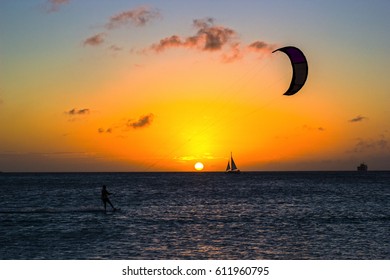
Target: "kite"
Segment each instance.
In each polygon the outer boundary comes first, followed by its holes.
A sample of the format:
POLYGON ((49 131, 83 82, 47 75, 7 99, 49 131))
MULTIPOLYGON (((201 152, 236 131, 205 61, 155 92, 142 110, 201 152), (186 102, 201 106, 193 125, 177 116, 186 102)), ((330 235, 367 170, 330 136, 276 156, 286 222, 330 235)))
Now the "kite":
POLYGON ((291 46, 286 46, 288 47, 283 47, 278 49, 272 52, 280 51, 283 52, 288 56, 290 60, 292 65, 293 71, 292 79, 289 87, 284 95, 290 96, 296 93, 302 88, 306 81, 308 74, 308 65, 305 56, 301 50, 295 47, 291 46))

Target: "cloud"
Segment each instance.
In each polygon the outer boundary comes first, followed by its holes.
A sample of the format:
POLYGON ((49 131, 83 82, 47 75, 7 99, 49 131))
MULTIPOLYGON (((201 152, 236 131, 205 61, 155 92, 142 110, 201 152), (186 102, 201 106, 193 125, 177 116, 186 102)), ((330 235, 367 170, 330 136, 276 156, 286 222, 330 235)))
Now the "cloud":
POLYGON ((158 53, 171 48, 176 48, 180 47, 184 48, 210 52, 217 51, 223 51, 221 58, 222 62, 228 63, 233 62, 242 58, 249 52, 266 53, 275 48, 275 44, 269 44, 263 41, 256 41, 245 47, 243 43, 239 41, 238 33, 234 29, 215 24, 215 18, 210 18, 198 19, 193 20, 193 26, 196 31, 194 35, 190 36, 171 35, 162 39, 157 43, 152 44, 148 49, 158 53))
POLYGON ((59 10, 62 5, 65 5, 69 3, 71 1, 69 0, 47 0, 46 6, 47 6, 46 10, 48 11, 46 12, 55 12, 59 10))
POLYGON ((243 57, 243 54, 240 48, 240 44, 238 43, 234 43, 236 44, 232 44, 230 49, 230 53, 224 53, 222 56, 222 61, 226 63, 230 63, 240 59, 243 57))
POLYGON ((160 42, 151 46, 151 49, 155 50, 156 52, 160 52, 165 50, 166 48, 177 47, 185 46, 185 44, 180 37, 176 35, 173 35, 171 36, 160 40, 160 42))
POLYGON ((269 51, 274 49, 275 47, 275 45, 273 44, 269 44, 263 41, 256 41, 247 46, 250 51, 257 52, 269 52, 269 51))
POLYGON ((103 128, 99 128, 98 131, 98 133, 102 133, 100 134, 105 133, 112 133, 112 128, 105 129, 103 128))
POLYGON ((303 125, 302 128, 304 130, 311 131, 315 131, 324 132, 325 130, 326 129, 320 126, 321 127, 314 127, 307 125, 303 125))
POLYGON ((90 109, 84 108, 86 109, 76 109, 74 108, 66 112, 65 113, 69 115, 83 115, 88 114, 90 113, 90 109))
POLYGON ((114 132, 114 130, 120 129, 122 131, 129 131, 129 129, 135 129, 142 128, 148 126, 152 123, 154 116, 151 112, 150 114, 142 116, 137 120, 132 119, 128 119, 127 121, 112 125, 108 128, 107 129, 102 127, 98 129, 98 133, 101 134, 110 133, 110 134, 114 132))
POLYGON ((84 40, 83 44, 86 46, 98 46, 104 43, 104 37, 106 36, 105 33, 99 33, 84 40))
POLYGON ((122 48, 118 46, 113 44, 113 45, 110 46, 109 49, 110 50, 114 52, 117 52, 122 50, 122 48))
POLYGON ((236 32, 232 29, 221 26, 214 25, 214 18, 208 18, 201 20, 194 20, 193 23, 194 27, 198 29, 197 36, 189 38, 191 41, 196 39, 197 44, 202 46, 203 50, 213 51, 214 50, 219 50, 227 43, 232 40, 233 37, 236 36, 236 32))
POLYGON ((348 121, 353 123, 356 122, 360 122, 368 119, 369 118, 359 115, 358 116, 348 121))
POLYGON ((379 138, 375 139, 357 139, 357 141, 353 149, 347 152, 359 153, 380 151, 381 152, 390 151, 390 141, 385 135, 381 135, 379 138))
POLYGON ((142 116, 136 121, 130 119, 127 123, 127 127, 133 128, 135 129, 144 127, 150 125, 153 120, 154 115, 152 114, 147 114, 149 115, 142 116))
POLYGON ((158 10, 147 6, 142 6, 126 11, 120 13, 116 15, 111 17, 109 21, 106 25, 106 28, 111 29, 119 27, 126 25, 143 26, 150 21, 161 16, 158 10))
POLYGON ((169 48, 178 47, 191 48, 195 48, 204 51, 215 51, 220 50, 226 45, 230 44, 231 47, 237 47, 237 43, 232 42, 237 35, 236 31, 232 29, 214 24, 214 18, 207 18, 205 19, 196 19, 193 21, 193 25, 197 31, 195 35, 192 36, 182 37, 175 35, 161 39, 159 43, 154 44, 149 48, 157 52, 163 51, 169 48))
MULTIPOLYGON (((105 27, 106 30, 109 30, 121 27, 121 26, 132 25, 138 27, 146 25, 150 21, 157 18, 161 18, 160 12, 156 9, 146 6, 141 6, 139 7, 125 11, 111 17, 105 27)), ((86 46, 99 46, 105 42, 106 33, 102 32, 88 38, 84 40, 83 44, 86 46)), ((114 44, 113 44, 108 48, 113 51, 118 51, 122 49, 114 44)))

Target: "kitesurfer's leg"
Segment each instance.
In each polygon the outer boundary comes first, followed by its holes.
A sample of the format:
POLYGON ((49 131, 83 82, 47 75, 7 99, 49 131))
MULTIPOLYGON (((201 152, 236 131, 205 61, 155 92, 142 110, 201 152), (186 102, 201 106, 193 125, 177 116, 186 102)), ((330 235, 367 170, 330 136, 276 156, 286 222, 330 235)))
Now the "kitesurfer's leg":
POLYGON ((103 200, 104 207, 104 211, 106 214, 106 202, 107 201, 103 200))
POLYGON ((116 209, 113 205, 109 199, 107 199, 107 201, 115 212, 116 209))

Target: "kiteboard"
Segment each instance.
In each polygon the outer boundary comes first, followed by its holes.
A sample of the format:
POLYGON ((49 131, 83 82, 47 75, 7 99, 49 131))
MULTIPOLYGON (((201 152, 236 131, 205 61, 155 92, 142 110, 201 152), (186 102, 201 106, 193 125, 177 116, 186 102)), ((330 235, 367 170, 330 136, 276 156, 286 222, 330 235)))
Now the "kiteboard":
POLYGON ((114 214, 121 211, 121 209, 120 208, 116 208, 114 209, 105 211, 104 213, 107 214, 114 214))

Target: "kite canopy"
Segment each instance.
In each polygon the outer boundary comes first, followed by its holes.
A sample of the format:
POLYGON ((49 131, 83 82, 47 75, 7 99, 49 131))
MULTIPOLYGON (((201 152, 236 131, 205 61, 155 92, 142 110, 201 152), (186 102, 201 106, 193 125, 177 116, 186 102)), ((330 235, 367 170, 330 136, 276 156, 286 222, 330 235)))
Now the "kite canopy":
POLYGON ((296 47, 290 46, 280 48, 272 52, 280 51, 286 53, 289 58, 291 62, 293 70, 292 80, 290 86, 284 95, 293 95, 301 89, 305 83, 308 75, 308 66, 307 61, 302 51, 296 47))

